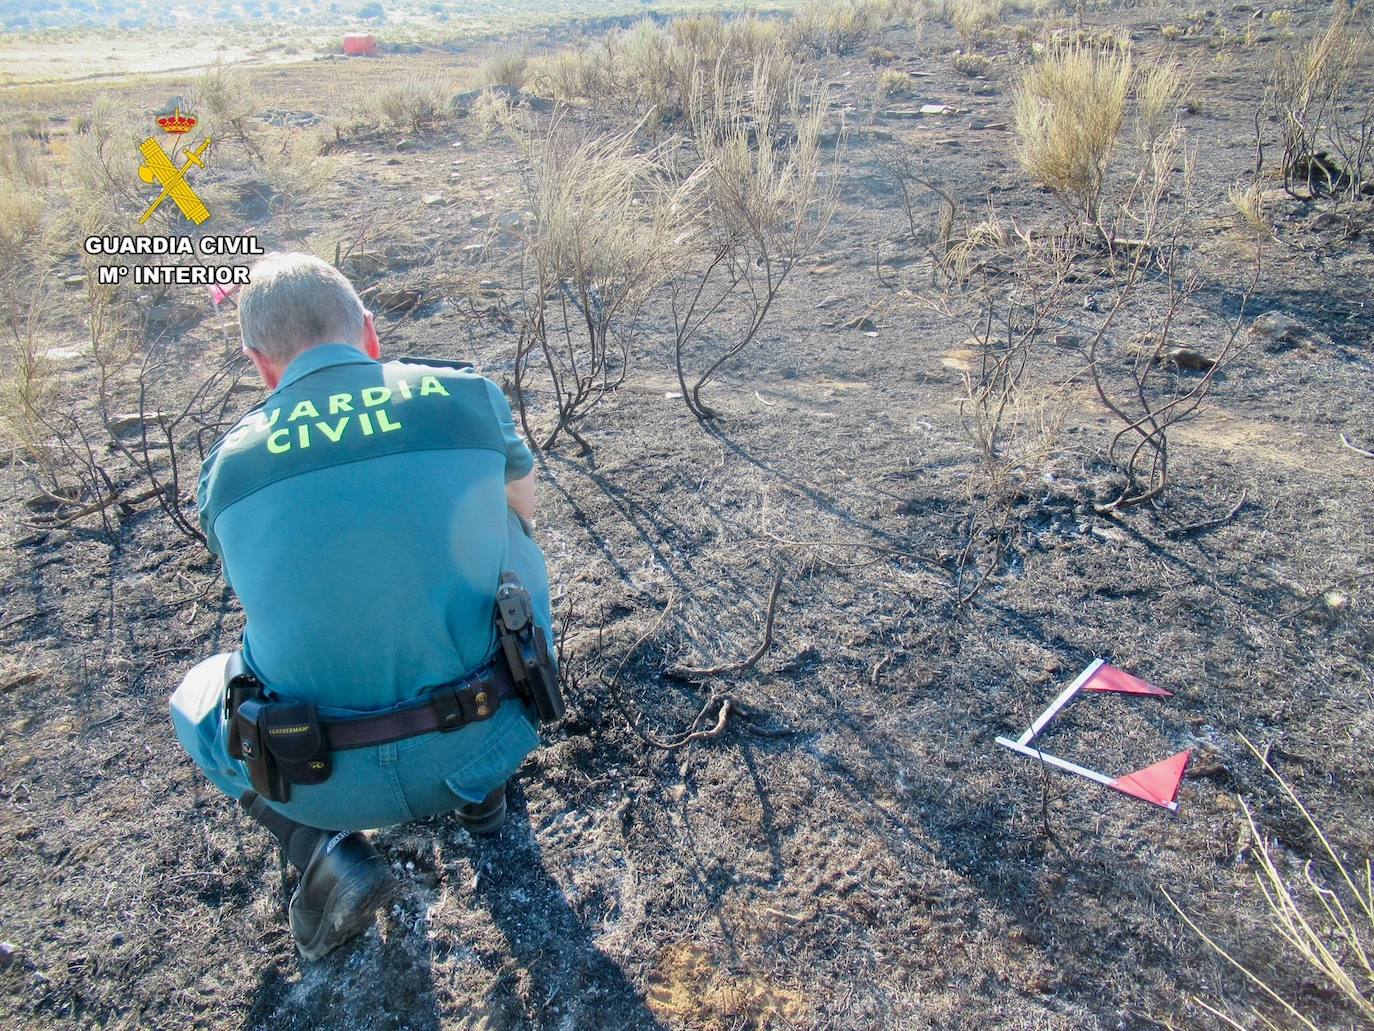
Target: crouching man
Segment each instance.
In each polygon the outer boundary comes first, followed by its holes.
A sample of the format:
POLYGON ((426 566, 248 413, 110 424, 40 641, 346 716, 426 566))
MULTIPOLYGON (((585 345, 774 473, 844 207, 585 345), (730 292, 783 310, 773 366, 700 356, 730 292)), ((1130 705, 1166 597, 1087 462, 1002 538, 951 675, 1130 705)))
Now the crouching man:
POLYGON ((271 255, 255 266, 238 305, 243 347, 271 393, 214 446, 201 469, 199 522, 247 616, 241 651, 205 659, 189 672, 170 702, 177 737, 206 775, 276 837, 300 876, 290 904, 290 927, 303 956, 316 959, 366 928, 395 889, 389 867, 360 831, 450 812, 474 834, 494 833, 505 819, 505 782, 538 742, 537 723, 562 715, 549 647, 549 590, 543 554, 528 533, 534 517, 533 461, 499 388, 461 363, 400 359, 383 363, 371 316, 339 271, 309 255, 271 255))

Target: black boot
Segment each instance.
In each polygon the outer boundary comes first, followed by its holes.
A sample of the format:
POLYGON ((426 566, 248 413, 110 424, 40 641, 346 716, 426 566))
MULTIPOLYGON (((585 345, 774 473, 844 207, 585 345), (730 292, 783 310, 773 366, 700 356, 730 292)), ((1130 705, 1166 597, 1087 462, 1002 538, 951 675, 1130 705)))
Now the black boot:
POLYGON ((466 803, 456 810, 457 820, 474 836, 485 836, 497 833, 505 821, 507 808, 506 797, 506 785, 502 784, 479 803, 466 803))
POLYGON ((383 858, 360 832, 331 832, 301 825, 273 809, 251 790, 240 797, 240 804, 261 824, 277 837, 291 862, 302 875, 290 901, 289 922, 299 951, 305 959, 316 960, 365 930, 372 922, 376 910, 386 904, 395 892, 396 882, 383 858))

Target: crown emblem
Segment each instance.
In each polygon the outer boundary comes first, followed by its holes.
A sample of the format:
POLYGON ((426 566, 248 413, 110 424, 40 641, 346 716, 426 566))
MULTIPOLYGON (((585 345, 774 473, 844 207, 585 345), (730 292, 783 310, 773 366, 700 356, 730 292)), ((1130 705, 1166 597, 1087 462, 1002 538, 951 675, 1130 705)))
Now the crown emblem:
POLYGON ((198 121, 194 115, 181 113, 178 106, 172 114, 164 114, 156 117, 156 121, 160 128, 167 133, 180 135, 188 132, 195 127, 198 121))

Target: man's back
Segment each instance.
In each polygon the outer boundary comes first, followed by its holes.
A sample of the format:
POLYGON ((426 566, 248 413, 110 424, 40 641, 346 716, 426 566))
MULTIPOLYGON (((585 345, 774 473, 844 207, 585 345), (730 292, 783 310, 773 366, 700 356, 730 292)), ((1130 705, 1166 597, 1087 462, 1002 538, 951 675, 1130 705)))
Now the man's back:
POLYGON ((202 473, 201 520, 248 617, 244 656, 273 692, 335 708, 373 710, 416 696, 427 687, 455 679, 480 664, 493 649, 492 603, 501 571, 513 568, 532 591, 543 627, 550 626, 545 568, 537 547, 512 529, 504 485, 528 473, 533 460, 513 429, 509 406, 494 384, 472 373, 443 367, 394 362, 384 365, 345 345, 326 345, 303 352, 292 362, 274 393, 213 449, 202 473))

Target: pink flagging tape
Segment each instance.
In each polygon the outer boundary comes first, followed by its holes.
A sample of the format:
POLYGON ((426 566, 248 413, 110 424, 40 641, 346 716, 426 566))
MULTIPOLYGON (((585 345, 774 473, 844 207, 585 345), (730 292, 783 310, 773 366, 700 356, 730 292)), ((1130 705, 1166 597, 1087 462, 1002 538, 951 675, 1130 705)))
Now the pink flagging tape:
POLYGON ((1172 693, 1107 664, 1102 664, 1083 685, 1084 690, 1099 692, 1111 692, 1163 697, 1171 697, 1172 693))
POLYGON ((1162 807, 1171 808, 1176 801, 1187 764, 1192 751, 1186 750, 1150 766, 1118 778, 1109 785, 1114 789, 1162 807))

